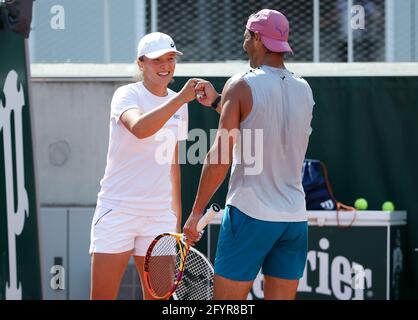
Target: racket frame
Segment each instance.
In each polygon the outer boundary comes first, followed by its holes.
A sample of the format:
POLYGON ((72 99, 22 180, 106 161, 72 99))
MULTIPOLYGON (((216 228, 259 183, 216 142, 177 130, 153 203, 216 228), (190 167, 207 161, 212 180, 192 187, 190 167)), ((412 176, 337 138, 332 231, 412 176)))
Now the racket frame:
POLYGON ((162 233, 155 238, 152 242, 148 248, 145 258, 144 265, 144 275, 147 288, 150 294, 155 298, 161 300, 165 300, 171 297, 177 288, 181 280, 184 273, 185 263, 190 247, 187 243, 183 241, 183 235, 178 233, 162 233), (167 293, 163 296, 159 296, 153 289, 151 285, 151 279, 149 267, 152 251, 160 239, 167 236, 170 236, 175 238, 178 245, 180 249, 180 260, 179 267, 177 271, 176 278, 174 281, 173 285, 167 293))
MULTIPOLYGON (((173 295, 177 288, 183 276, 186 263, 187 256, 190 249, 190 245, 187 242, 183 241, 184 237, 183 234, 177 233, 166 232, 159 235, 152 241, 147 250, 144 263, 144 275, 147 288, 150 294, 156 299, 165 300, 169 298, 173 295), (175 238, 180 249, 180 259, 179 268, 177 273, 176 278, 171 289, 163 296, 159 296, 153 289, 151 285, 150 268, 149 263, 150 265, 151 255, 153 250, 158 241, 165 236, 170 236, 175 238)), ((208 223, 212 220, 216 213, 220 211, 220 206, 217 204, 212 204, 207 213, 202 216, 198 223, 197 227, 197 231, 201 232, 208 223)))

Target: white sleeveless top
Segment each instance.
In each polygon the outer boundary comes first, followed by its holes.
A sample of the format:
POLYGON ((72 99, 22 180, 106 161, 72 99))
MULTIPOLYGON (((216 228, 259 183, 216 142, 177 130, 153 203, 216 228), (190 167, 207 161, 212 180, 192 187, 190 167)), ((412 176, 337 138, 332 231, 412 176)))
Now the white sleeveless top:
POLYGON ((236 207, 251 217, 266 221, 307 221, 305 195, 302 185, 302 168, 311 132, 311 121, 314 102, 311 88, 305 80, 284 69, 263 66, 257 69, 236 76, 244 79, 251 89, 253 100, 252 110, 248 116, 240 125, 241 141, 235 144, 233 152, 233 161, 228 193, 226 203, 236 207))

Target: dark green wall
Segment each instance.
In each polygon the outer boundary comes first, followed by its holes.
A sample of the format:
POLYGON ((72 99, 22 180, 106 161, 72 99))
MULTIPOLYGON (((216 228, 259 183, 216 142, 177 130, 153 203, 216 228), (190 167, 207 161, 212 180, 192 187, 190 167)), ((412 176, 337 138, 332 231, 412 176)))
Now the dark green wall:
MULTIPOLYGON (((335 195, 341 202, 352 205, 356 198, 363 197, 367 199, 371 210, 380 210, 383 202, 387 200, 393 201, 397 210, 406 210, 408 215, 406 256, 407 280, 409 287, 404 296, 408 298, 418 299, 418 252, 414 252, 418 245, 418 195, 416 183, 418 183, 418 77, 314 77, 306 79, 312 87, 316 104, 312 126, 314 130, 311 137, 307 157, 324 160, 328 168, 331 182, 335 195)), ((184 215, 188 215, 192 206, 197 188, 201 165, 187 165, 182 166, 183 206, 184 215)), ((201 128, 207 130, 217 127, 218 116, 216 112, 205 108, 194 102, 189 104, 190 123, 188 129, 201 128)), ((212 200, 224 204, 227 187, 225 182, 212 200)), ((227 78, 208 78, 220 92, 227 78)), ((178 91, 187 79, 178 77, 172 87, 178 91)), ((206 241, 203 237, 199 249, 206 250, 206 241)))
MULTIPOLYGON (((16 243, 17 281, 21 283, 22 299, 41 299, 41 283, 37 217, 37 209, 33 153, 30 113, 26 59, 25 52, 25 42, 24 38, 7 29, 2 29, 0 33, 0 109, 6 102, 6 98, 3 92, 4 83, 9 72, 13 69, 18 75, 18 80, 22 85, 24 92, 25 104, 22 110, 23 141, 25 188, 27 192, 29 204, 29 211, 26 216, 22 233, 16 237, 16 243)), ((9 262, 8 225, 7 221, 5 171, 3 135, 4 131, 0 130, 0 300, 5 298, 5 288, 9 280, 9 262)), ((14 123, 11 113, 10 120, 12 128, 12 149, 16 150, 14 123)), ((16 163, 14 163, 13 176, 16 182, 16 163)), ((16 190, 9 190, 15 195, 15 207, 17 200, 16 190)), ((17 156, 13 155, 13 163, 17 156)))

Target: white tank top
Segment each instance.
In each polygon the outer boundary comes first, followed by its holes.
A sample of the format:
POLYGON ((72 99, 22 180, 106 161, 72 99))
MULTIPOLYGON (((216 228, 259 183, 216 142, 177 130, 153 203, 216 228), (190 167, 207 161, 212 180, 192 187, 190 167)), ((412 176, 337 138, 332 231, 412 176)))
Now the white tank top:
POLYGON ((244 79, 251 89, 253 101, 252 109, 249 115, 240 125, 241 140, 235 144, 233 152, 233 161, 228 193, 226 203, 236 207, 251 217, 266 221, 307 221, 305 195, 302 185, 302 168, 311 132, 311 122, 314 103, 311 88, 305 80, 284 69, 263 66, 257 69, 236 76, 244 79))

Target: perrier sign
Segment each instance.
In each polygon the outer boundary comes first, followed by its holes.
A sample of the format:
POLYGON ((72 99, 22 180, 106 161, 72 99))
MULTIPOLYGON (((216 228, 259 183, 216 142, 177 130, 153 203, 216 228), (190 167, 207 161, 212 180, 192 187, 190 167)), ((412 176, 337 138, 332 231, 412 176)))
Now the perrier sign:
POLYGON ((28 86, 26 51, 26 44, 24 38, 4 27, 0 31, 0 299, 41 299, 40 261, 39 256, 37 209, 32 138, 28 86))

